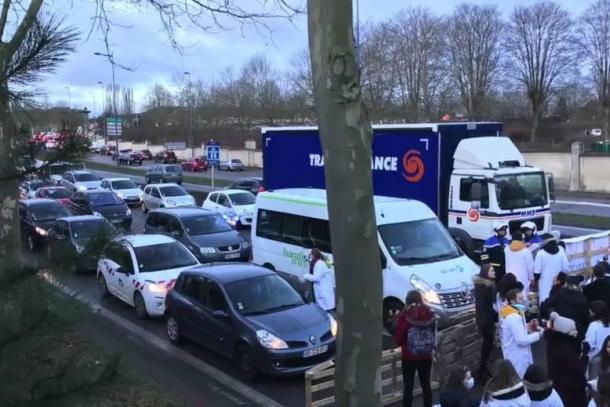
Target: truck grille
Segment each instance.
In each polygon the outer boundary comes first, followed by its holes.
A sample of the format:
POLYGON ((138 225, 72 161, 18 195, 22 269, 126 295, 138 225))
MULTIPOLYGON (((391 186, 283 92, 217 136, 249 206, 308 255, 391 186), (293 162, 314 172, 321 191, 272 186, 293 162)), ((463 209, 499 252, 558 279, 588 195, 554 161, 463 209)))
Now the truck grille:
POLYGON ((544 228, 544 224, 545 218, 543 217, 535 217, 537 218, 525 219, 510 221, 509 224, 509 228, 511 233, 517 230, 519 230, 521 225, 526 222, 530 221, 534 223, 535 223, 536 227, 538 231, 542 231, 544 228))
POLYGON ((452 308, 458 308, 466 306, 474 303, 475 298, 474 297, 473 289, 468 289, 467 291, 461 292, 443 293, 439 293, 440 298, 443 306, 449 309, 452 308))

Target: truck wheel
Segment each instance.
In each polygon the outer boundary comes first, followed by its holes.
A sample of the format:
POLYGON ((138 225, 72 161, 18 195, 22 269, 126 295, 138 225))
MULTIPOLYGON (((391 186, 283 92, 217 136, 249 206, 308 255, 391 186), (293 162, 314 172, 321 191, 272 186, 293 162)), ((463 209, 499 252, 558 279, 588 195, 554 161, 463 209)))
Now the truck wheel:
POLYGON ((399 300, 395 298, 389 298, 383 302, 383 327, 387 330, 389 334, 393 336, 396 331, 396 326, 397 316, 404 308, 404 304, 399 300))
POLYGON ((451 235, 456 242, 466 255, 474 261, 478 263, 481 260, 475 255, 474 246, 474 242, 472 238, 468 233, 461 229, 454 228, 450 228, 449 231, 451 235))

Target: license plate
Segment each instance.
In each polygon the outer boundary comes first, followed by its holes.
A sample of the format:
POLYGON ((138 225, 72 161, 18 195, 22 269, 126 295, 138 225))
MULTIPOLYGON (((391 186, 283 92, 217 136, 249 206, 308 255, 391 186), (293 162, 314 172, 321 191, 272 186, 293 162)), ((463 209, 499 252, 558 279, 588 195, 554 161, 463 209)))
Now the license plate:
POLYGON ((225 259, 233 259, 238 258, 240 257, 240 253, 235 253, 231 254, 225 255, 225 259))
POLYGON ((311 357, 325 353, 328 349, 328 345, 323 345, 318 347, 306 350, 303 353, 303 357, 306 358, 311 357))

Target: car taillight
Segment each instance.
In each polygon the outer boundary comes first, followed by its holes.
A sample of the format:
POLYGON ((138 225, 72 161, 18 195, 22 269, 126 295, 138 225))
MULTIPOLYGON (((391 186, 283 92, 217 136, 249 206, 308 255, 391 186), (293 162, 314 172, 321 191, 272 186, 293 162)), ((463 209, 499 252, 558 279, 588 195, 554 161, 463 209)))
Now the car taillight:
POLYGON ((266 189, 262 186, 259 186, 258 191, 259 192, 264 192, 265 190, 266 189))

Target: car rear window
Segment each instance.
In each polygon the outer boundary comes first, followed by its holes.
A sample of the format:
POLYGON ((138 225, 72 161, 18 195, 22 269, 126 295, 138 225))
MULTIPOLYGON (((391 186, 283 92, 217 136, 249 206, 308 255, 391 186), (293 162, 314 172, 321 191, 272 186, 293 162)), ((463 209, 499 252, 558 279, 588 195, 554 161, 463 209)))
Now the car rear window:
POLYGON ((100 192, 98 193, 93 193, 88 195, 89 202, 93 205, 96 206, 113 205, 120 204, 124 202, 115 194, 111 192, 100 192))
POLYGON ((179 166, 166 166, 166 171, 168 172, 177 173, 182 172, 182 168, 179 166))
POLYGON ((179 186, 170 185, 170 186, 159 187, 160 192, 161 191, 162 196, 168 197, 181 196, 188 195, 188 192, 183 188, 179 186))
POLYGON ((70 197, 70 195, 69 191, 65 188, 55 188, 51 189, 46 189, 45 191, 47 196, 52 199, 61 199, 70 197))
POLYGON ((74 173, 75 180, 78 182, 97 181, 100 179, 94 174, 90 173, 76 173, 75 175, 74 173))
POLYGON ((54 203, 34 205, 30 209, 32 217, 34 221, 41 221, 54 220, 61 217, 72 216, 69 210, 63 206, 59 204, 54 202, 54 203))
POLYGON ((139 268, 140 273, 152 272, 196 265, 197 263, 191 254, 178 242, 159 244, 134 248, 139 268))

